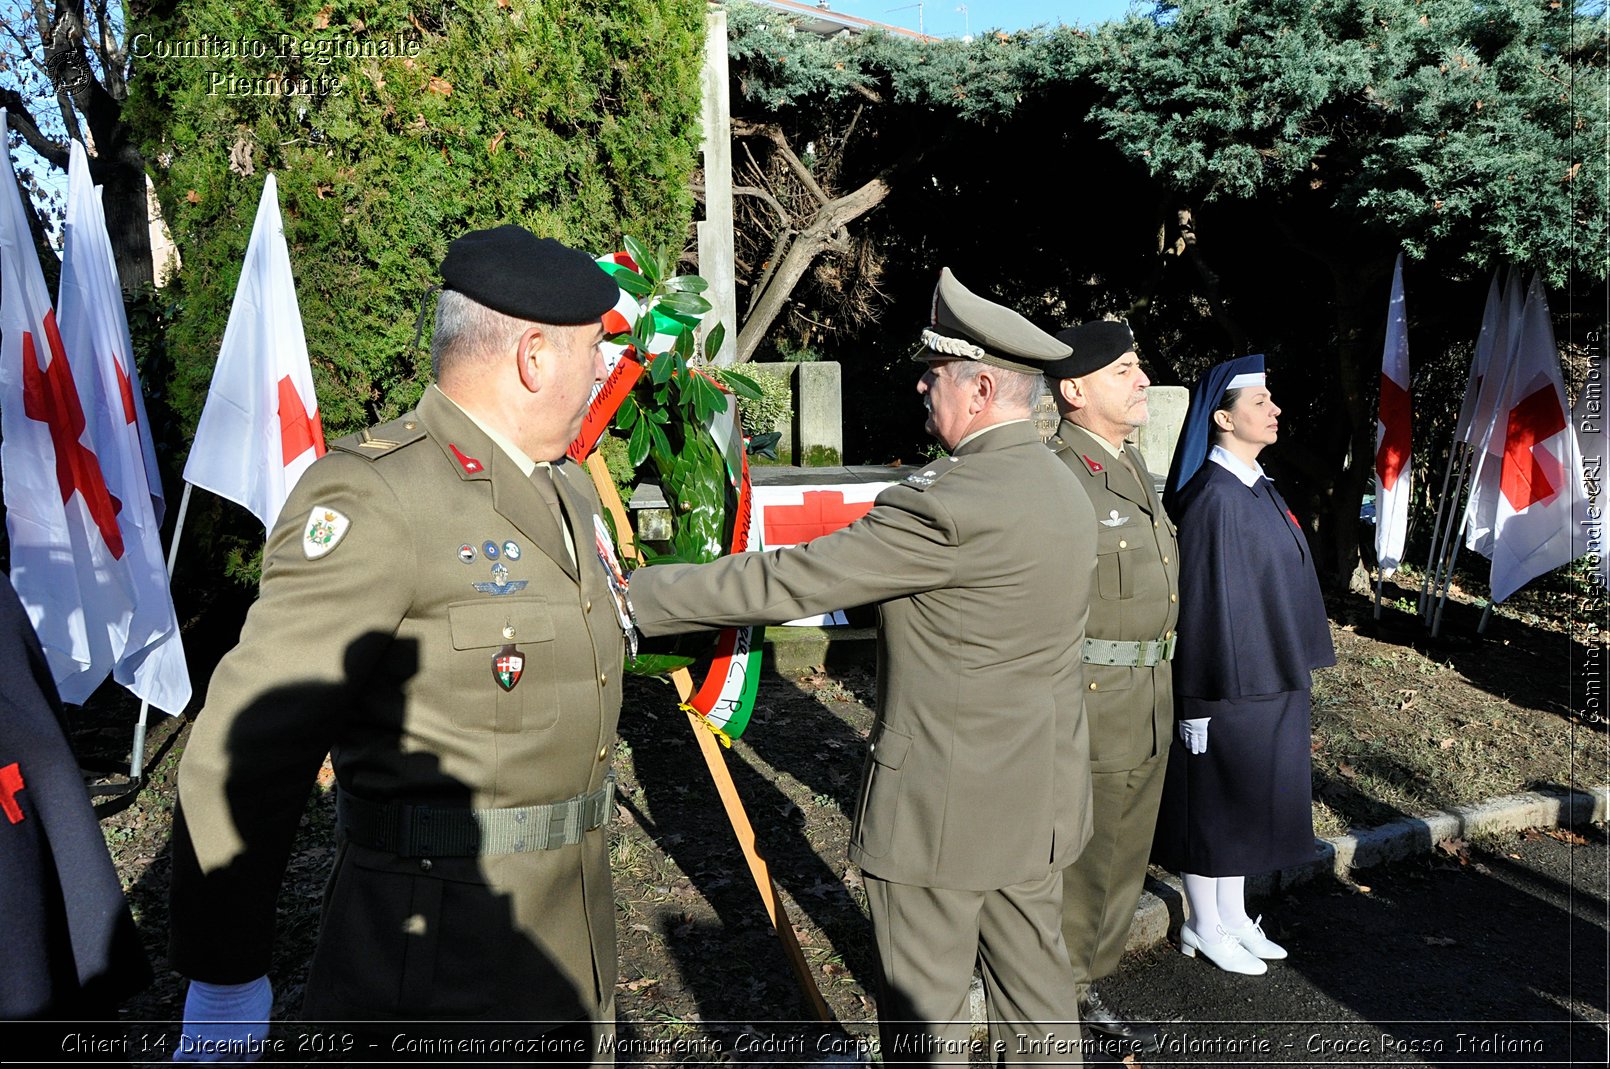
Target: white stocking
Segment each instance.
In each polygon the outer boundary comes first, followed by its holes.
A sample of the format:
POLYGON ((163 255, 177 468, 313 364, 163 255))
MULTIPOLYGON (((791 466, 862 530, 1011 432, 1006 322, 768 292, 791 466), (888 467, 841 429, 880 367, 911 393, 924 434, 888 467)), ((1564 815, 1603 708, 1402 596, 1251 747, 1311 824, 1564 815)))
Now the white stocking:
POLYGON ((1216 891, 1218 915, 1227 931, 1248 926, 1252 922, 1245 909, 1244 896, 1245 876, 1240 876, 1218 878, 1216 891))
POLYGON ((1216 929, 1221 924, 1218 901, 1217 884, 1221 881, 1213 877, 1182 873, 1182 879, 1190 914, 1188 924, 1196 934, 1208 940, 1216 940, 1216 929))

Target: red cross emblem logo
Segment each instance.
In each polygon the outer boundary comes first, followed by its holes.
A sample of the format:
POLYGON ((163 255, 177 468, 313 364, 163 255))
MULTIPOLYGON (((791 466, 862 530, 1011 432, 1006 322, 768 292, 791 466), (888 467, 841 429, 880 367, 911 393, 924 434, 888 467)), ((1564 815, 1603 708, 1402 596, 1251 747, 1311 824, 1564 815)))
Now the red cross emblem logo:
POLYGON ((801 544, 850 524, 871 510, 873 501, 846 502, 841 491, 807 491, 802 494, 800 505, 767 505, 763 511, 764 543, 769 548, 801 544))
POLYGON ((11 824, 21 823, 25 816, 16 796, 26 785, 22 776, 19 763, 14 762, 0 769, 0 809, 11 824))

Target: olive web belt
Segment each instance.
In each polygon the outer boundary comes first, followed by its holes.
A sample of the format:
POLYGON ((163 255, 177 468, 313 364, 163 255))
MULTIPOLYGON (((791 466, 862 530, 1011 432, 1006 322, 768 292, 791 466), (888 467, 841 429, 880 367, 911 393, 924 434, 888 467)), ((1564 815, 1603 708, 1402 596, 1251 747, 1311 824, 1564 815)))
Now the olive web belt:
POLYGON ((1121 641, 1085 638, 1082 661, 1088 664, 1135 667, 1140 668, 1151 667, 1172 659, 1178 635, 1171 635, 1166 639, 1138 641, 1121 641))
POLYGON ((600 789, 558 803, 512 808, 482 809, 372 802, 339 790, 337 798, 337 819, 342 830, 353 843, 407 857, 461 857, 494 855, 553 849, 581 842, 584 834, 605 824, 613 808, 614 779, 611 775, 600 789))

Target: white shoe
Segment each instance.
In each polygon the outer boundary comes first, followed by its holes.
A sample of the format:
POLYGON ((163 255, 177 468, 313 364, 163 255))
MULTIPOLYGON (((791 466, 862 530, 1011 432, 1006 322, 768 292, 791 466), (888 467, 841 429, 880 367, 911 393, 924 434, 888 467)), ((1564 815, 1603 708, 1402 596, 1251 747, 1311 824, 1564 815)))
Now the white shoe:
POLYGON ((1266 937, 1261 928, 1261 914, 1257 919, 1249 921, 1245 926, 1228 929, 1227 934, 1238 942, 1248 951, 1261 960, 1281 960, 1287 958, 1287 951, 1283 947, 1266 937))
POLYGON ((1205 940, 1187 925, 1181 925, 1180 952, 1188 957, 1195 957, 1199 951, 1218 967, 1226 971, 1247 975, 1261 975, 1267 972, 1268 966, 1249 951, 1220 925, 1214 926, 1218 939, 1211 941, 1205 940))

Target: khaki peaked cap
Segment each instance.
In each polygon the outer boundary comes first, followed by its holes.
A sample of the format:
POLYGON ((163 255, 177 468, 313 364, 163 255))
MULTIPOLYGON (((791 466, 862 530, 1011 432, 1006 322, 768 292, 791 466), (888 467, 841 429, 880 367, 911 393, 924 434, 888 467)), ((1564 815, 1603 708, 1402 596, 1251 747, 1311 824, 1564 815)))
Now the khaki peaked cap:
POLYGON ((949 358, 968 359, 1019 372, 1041 374, 1049 363, 1068 357, 1070 347, 1039 328, 1017 312, 972 293, 958 281, 948 267, 943 269, 934 293, 930 325, 922 334, 924 346, 913 358, 924 361, 949 358))

